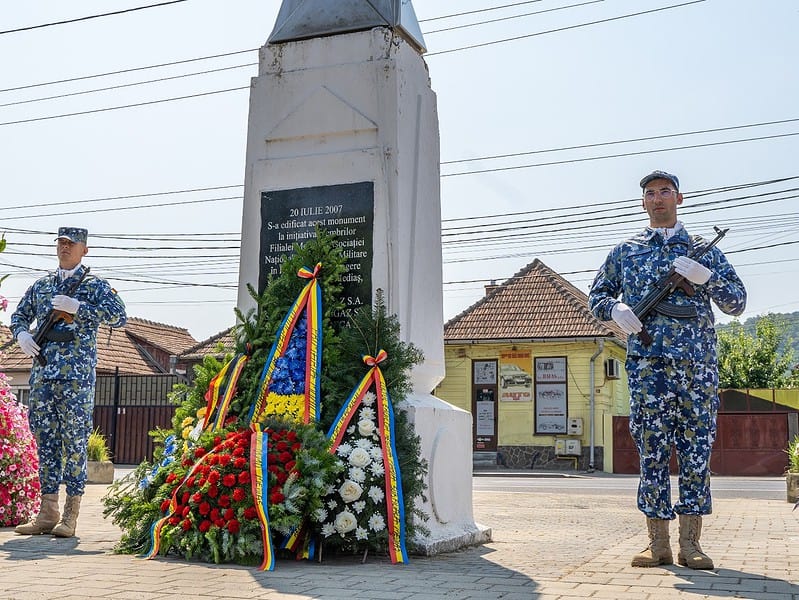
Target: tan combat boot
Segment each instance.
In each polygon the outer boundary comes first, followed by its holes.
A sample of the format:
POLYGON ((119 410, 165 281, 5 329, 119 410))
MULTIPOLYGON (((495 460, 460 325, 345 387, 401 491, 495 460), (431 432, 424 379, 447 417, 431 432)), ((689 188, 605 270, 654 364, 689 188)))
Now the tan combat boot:
POLYGON ((60 537, 72 537, 75 533, 77 519, 79 514, 80 504, 82 496, 67 496, 62 517, 58 523, 52 530, 53 535, 60 537))
POLYGON ((670 545, 669 534, 669 520, 661 519, 647 518, 647 522, 648 534, 650 542, 647 548, 632 558, 631 565, 635 567, 653 567, 661 565, 668 565, 673 564, 673 557, 670 545))
POLYGON ((711 558, 704 554, 699 543, 702 526, 702 519, 701 515, 689 515, 679 514, 679 543, 678 564, 693 569, 714 569, 714 564, 711 558))
POLYGON ((59 520, 58 493, 54 494, 42 494, 40 511, 33 520, 27 523, 18 525, 15 529, 16 533, 24 535, 32 535, 49 534, 52 530, 59 520))

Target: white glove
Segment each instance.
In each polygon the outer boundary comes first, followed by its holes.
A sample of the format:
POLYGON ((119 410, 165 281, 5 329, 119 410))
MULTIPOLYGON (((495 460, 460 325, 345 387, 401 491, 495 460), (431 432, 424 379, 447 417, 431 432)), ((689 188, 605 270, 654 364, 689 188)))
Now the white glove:
POLYGON ((621 328, 628 335, 640 332, 642 329, 642 324, 631 308, 623 302, 618 302, 612 309, 611 314, 612 318, 621 328))
POLYGON ((28 332, 24 331, 19 333, 16 341, 26 356, 33 358, 39 354, 40 348, 34 340, 34 336, 28 332))
POLYGON ((74 315, 78 310, 80 306, 80 301, 72 297, 64 295, 57 295, 53 297, 52 305, 55 310, 66 312, 74 315))
POLYGON ((712 273, 710 269, 707 268, 698 262, 686 256, 681 256, 674 260, 673 266, 676 272, 692 283, 700 285, 705 284, 709 279, 712 273))

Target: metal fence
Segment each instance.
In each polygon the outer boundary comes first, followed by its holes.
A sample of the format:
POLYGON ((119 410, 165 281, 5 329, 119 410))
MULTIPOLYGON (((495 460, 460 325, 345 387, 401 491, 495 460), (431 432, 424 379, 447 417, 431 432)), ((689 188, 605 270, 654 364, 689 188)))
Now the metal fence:
POLYGON ((176 407, 168 398, 173 386, 180 381, 179 377, 172 375, 113 375, 97 377, 95 392, 94 425, 107 439, 114 463, 119 464, 137 464, 144 460, 151 460, 154 446, 148 432, 157 428, 171 428, 171 423, 176 407))

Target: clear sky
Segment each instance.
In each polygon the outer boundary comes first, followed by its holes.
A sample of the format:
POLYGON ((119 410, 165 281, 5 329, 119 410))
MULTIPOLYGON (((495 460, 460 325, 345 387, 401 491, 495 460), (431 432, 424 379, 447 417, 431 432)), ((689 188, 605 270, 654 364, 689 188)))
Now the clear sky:
MULTIPOLYGON (((415 0, 414 5, 428 48, 427 61, 440 115, 445 318, 451 318, 480 298, 489 280, 503 281, 537 257, 585 291, 611 245, 646 225, 637 180, 655 168, 678 174, 686 198, 680 214, 689 231, 711 237, 714 224, 731 229, 720 245, 747 285, 751 297, 745 316, 799 310, 799 211, 795 208, 799 181, 799 4, 794 0, 658 0, 545 0, 525 2, 510 0, 415 0)), ((31 281, 55 266, 53 234, 61 224, 90 229, 90 253, 84 262, 111 281, 126 301, 129 315, 187 328, 199 340, 234 325, 249 86, 256 71, 257 51, 274 28, 279 0, 191 0, 117 15, 19 31, 11 30, 155 4, 158 0, 33 1, 8 3, 0 20, 0 226, 9 244, 0 258, 0 274, 11 273, 0 290, 10 301, 9 312, 31 281)))

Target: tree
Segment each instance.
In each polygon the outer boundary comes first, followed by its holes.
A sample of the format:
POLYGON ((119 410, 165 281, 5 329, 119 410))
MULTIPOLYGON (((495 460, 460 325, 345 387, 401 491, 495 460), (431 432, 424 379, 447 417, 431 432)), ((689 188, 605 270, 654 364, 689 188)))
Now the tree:
POLYGON ((799 373, 795 369, 794 355, 790 340, 784 339, 787 331, 785 323, 770 313, 759 318, 756 325, 754 335, 747 333, 740 322, 734 321, 725 329, 719 332, 719 385, 723 388, 743 389, 750 388, 780 388, 799 387, 799 373))

